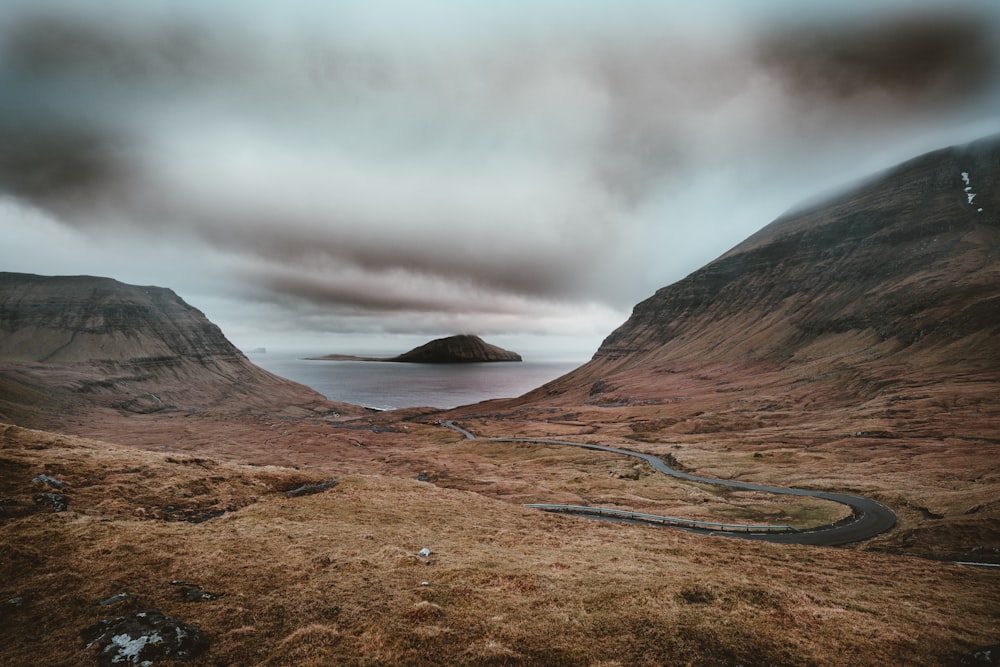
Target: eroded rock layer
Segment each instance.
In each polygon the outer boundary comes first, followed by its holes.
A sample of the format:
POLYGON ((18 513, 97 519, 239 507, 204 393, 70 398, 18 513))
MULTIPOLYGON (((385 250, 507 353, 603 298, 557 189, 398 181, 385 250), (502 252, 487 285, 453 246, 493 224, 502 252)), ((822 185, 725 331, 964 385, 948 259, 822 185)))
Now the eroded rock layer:
POLYGON ((187 304, 175 292, 161 287, 127 285, 108 278, 84 276, 43 276, 0 272, 0 411, 16 417, 19 403, 75 402, 76 398, 137 412, 152 412, 171 408, 195 409, 208 408, 281 410, 290 407, 326 410, 324 398, 312 390, 269 373, 252 364, 201 311, 187 304))

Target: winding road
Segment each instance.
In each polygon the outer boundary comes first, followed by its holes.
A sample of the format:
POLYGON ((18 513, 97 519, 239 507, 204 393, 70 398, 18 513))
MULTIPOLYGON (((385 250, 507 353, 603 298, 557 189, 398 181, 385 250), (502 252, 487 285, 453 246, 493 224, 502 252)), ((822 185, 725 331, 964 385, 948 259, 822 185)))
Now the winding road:
MULTIPOLYGON (((529 505, 538 509, 621 520, 669 525, 693 532, 781 543, 823 546, 836 546, 866 540, 889 530, 896 524, 896 516, 889 508, 873 500, 852 495, 803 489, 787 488, 708 478, 677 471, 656 456, 615 447, 550 439, 526 438, 487 438, 480 441, 491 442, 530 443, 569 446, 618 454, 641 459, 658 471, 674 478, 736 489, 817 498, 846 505, 853 511, 850 518, 832 525, 806 530, 793 529, 787 526, 749 526, 695 521, 617 510, 564 505, 529 505)), ((472 433, 448 420, 440 424, 456 431, 470 440, 480 440, 472 433)))

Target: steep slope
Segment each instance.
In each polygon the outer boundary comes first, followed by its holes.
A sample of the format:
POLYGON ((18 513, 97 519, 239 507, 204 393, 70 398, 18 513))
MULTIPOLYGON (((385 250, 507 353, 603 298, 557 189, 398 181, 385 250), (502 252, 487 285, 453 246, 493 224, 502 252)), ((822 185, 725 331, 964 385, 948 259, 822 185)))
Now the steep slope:
POLYGON ((332 405, 313 390, 273 375, 253 365, 225 337, 219 328, 167 288, 127 285, 111 279, 86 276, 50 277, 0 272, 0 376, 0 410, 15 416, 20 413, 16 406, 31 400, 36 407, 52 401, 64 408, 82 401, 147 413, 168 408, 208 408, 233 410, 332 409, 332 405))
POLYGON ((522 360, 520 355, 488 343, 474 335, 457 335, 431 341, 387 361, 415 363, 465 363, 488 362, 518 362, 522 360))
POLYGON ((628 321, 606 338, 590 363, 524 398, 530 401, 602 400, 600 395, 615 392, 618 400, 662 398, 666 384, 654 376, 707 365, 797 372, 808 367, 813 375, 840 373, 849 394, 905 379, 909 370, 953 376, 968 373, 997 380, 1000 367, 1000 137, 992 137, 964 146, 945 149, 911 160, 830 201, 783 216, 718 259, 637 305, 628 321))
POLYGON ((59 276, 49 277, 0 272, 0 360, 64 363, 101 361, 137 363, 186 358, 210 361, 231 362, 242 356, 225 338, 220 329, 168 288, 127 285, 108 278, 81 276, 59 276))

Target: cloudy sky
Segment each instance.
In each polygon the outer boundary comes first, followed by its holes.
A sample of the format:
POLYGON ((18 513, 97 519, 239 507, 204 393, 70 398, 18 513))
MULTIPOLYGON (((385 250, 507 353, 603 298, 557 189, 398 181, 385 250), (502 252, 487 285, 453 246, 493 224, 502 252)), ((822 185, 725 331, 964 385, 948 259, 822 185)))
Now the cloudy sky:
POLYGON ((324 351, 401 351, 432 336, 469 332, 514 349, 587 357, 638 301, 710 261, 801 200, 930 149, 1000 131, 1000 2, 955 0, 812 3, 783 0, 461 2, 294 0, 271 2, 0 0, 0 271, 110 276, 129 283, 168 286, 209 315, 239 347, 305 346, 324 351))

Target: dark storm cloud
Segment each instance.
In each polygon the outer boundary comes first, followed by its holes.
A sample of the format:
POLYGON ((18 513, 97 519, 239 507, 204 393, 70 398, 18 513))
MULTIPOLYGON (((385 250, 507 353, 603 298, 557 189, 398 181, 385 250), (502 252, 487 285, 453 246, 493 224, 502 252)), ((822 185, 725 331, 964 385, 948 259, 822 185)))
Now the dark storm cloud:
POLYGON ((193 73, 218 69, 202 67, 204 51, 197 45, 207 43, 193 26, 128 26, 70 13, 66 15, 31 11, 27 13, 13 13, 0 23, 0 96, 5 101, 0 109, 0 191, 15 195, 74 220, 73 211, 93 206, 93 198, 127 186, 128 177, 139 165, 128 156, 135 140, 121 116, 131 110, 136 87, 168 78, 189 83, 193 73))
POLYGON ((130 16, 87 15, 79 7, 71 7, 57 12, 42 9, 16 13, 3 26, 3 56, 8 69, 17 75, 43 81, 72 85, 75 80, 114 82, 124 85, 155 83, 181 80, 186 84, 220 82, 222 72, 238 70, 240 62, 232 57, 233 44, 225 30, 211 29, 193 21, 177 18, 152 23, 130 16))
POLYGON ((502 294, 486 292, 471 295, 455 289, 448 299, 441 299, 441 291, 428 284, 434 279, 402 272, 387 279, 398 283, 391 289, 368 274, 347 272, 334 276, 311 275, 283 270, 259 271, 255 276, 255 282, 267 291, 297 298, 309 303, 347 312, 372 312, 445 313, 479 314, 488 313, 512 315, 523 314, 526 304, 503 298, 502 294))
POLYGON ((0 110, 0 190, 37 203, 55 208, 82 197, 87 197, 119 179, 125 173, 124 166, 115 154, 115 141, 96 129, 50 117, 18 118, 5 110, 0 110))
MULTIPOLYGON (((439 287, 451 281, 472 291, 483 290, 537 297, 573 296, 574 263, 580 261, 579 253, 554 254, 545 262, 539 262, 537 256, 527 248, 521 256, 498 244, 532 243, 530 235, 506 240, 501 233, 491 245, 477 239, 427 235, 415 230, 398 230, 393 238, 312 227, 305 223, 297 227, 284 220, 272 219, 246 228, 232 221, 218 222, 210 236, 211 241, 221 248, 240 248, 245 254, 270 264, 291 267, 303 273, 303 280, 260 276, 260 281, 281 292, 331 303, 342 298, 347 303, 385 309, 397 302, 401 308, 454 310, 457 306, 434 299, 432 290, 415 297, 409 289, 401 291, 398 299, 388 292, 373 293, 373 288, 360 289, 355 285, 343 290, 343 283, 320 285, 317 276, 334 267, 341 276, 354 275, 359 282, 367 276, 376 284, 379 276, 397 280, 401 286, 413 287, 415 281, 437 281, 439 287)), ((477 309, 476 301, 471 301, 460 308, 477 309)), ((366 226, 362 220, 351 223, 359 230, 366 226)), ((567 239, 565 248, 573 244, 567 239)))
POLYGON ((761 42, 758 56, 762 64, 783 76, 795 93, 830 103, 841 103, 846 99, 881 93, 902 109, 913 104, 954 105, 980 93, 997 77, 996 25, 984 17, 941 12, 887 20, 870 25, 853 22, 829 26, 799 25, 765 37, 761 42))

